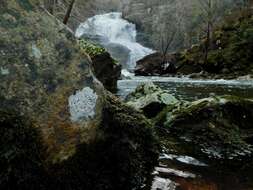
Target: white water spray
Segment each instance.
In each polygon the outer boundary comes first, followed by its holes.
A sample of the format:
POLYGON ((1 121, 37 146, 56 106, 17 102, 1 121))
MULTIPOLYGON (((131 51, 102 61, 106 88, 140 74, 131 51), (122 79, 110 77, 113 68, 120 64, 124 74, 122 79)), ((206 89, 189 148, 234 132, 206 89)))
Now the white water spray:
POLYGON ((138 60, 149 54, 153 53, 153 50, 147 48, 136 42, 136 37, 137 33, 135 25, 127 21, 122 18, 122 14, 117 12, 114 12, 95 16, 90 18, 79 26, 76 31, 76 36, 79 37, 83 36, 87 36, 100 39, 98 41, 110 51, 107 47, 111 45, 118 45, 119 47, 127 49, 127 54, 126 63, 123 63, 123 65, 126 65, 126 69, 130 70, 130 71, 134 69, 138 60))

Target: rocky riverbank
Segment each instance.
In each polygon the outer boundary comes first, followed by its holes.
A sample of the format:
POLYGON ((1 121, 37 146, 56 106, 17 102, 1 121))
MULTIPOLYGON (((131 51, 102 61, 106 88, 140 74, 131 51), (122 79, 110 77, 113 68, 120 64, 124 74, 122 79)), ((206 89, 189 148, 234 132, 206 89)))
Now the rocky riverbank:
POLYGON ((253 18, 251 10, 246 10, 240 11, 226 17, 223 24, 214 31, 212 35, 212 40, 210 43, 208 53, 205 55, 205 50, 206 39, 203 39, 202 43, 193 46, 189 49, 176 53, 165 55, 157 53, 150 55, 143 59, 137 62, 137 66, 135 71, 136 75, 185 75, 196 78, 212 78, 216 79, 220 78, 231 79, 247 75, 252 76, 253 72, 252 61, 253 37, 252 39, 253 18))
POLYGON ((164 146, 168 148, 173 153, 180 155, 189 155, 201 159, 207 160, 214 163, 231 164, 244 164, 247 160, 251 160, 253 155, 253 146, 252 141, 253 133, 252 128, 253 104, 252 100, 244 99, 232 96, 212 97, 190 102, 177 100, 177 99, 170 95, 168 91, 164 91, 150 82, 148 84, 140 86, 127 99, 127 103, 137 109, 142 111, 146 116, 152 120, 157 127, 164 146))

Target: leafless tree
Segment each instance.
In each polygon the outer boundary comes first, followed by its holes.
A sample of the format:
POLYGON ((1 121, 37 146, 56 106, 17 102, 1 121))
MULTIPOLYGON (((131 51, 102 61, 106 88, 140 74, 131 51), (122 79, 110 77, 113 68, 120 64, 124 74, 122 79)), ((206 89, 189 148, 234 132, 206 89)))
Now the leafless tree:
POLYGON ((163 58, 163 63, 164 63, 168 60, 166 60, 168 52, 169 52, 170 48, 173 43, 175 39, 176 33, 177 32, 173 30, 169 30, 167 27, 169 26, 167 24, 166 27, 168 29, 161 30, 159 37, 158 43, 159 43, 160 48, 159 48, 162 54, 163 58))
POLYGON ((68 24, 67 23, 71 14, 71 12, 73 8, 75 1, 76 0, 71 0, 71 1, 68 8, 65 16, 63 22, 64 24, 68 24))
POLYGON ((208 54, 210 50, 211 46, 213 27, 218 17, 219 4, 219 1, 221 0, 199 0, 202 10, 201 17, 204 22, 205 25, 204 30, 205 35, 204 54, 204 62, 206 63, 208 58, 208 54))
POLYGON ((163 56, 163 63, 166 63, 167 61, 167 55, 170 51, 175 49, 181 43, 183 39, 181 35, 182 23, 182 16, 180 12, 178 12, 178 13, 174 15, 174 19, 169 20, 169 21, 161 26, 158 39, 158 43, 159 49, 161 52, 163 56))

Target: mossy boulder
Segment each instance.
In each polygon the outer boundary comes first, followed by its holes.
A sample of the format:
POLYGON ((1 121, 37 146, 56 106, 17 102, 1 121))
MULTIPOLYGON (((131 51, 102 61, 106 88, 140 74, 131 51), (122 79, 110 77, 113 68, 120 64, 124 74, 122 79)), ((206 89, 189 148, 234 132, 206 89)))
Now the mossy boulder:
POLYGON ((146 120, 144 116, 121 102, 111 94, 107 94, 103 111, 102 121, 97 132, 89 143, 82 143, 77 145, 76 152, 68 158, 61 162, 53 163, 45 163, 47 147, 42 144, 43 139, 40 131, 35 128, 29 118, 27 118, 12 110, 0 109, 0 130, 1 134, 0 143, 0 164, 1 168, 0 175, 0 187, 4 189, 89 189, 103 190, 120 189, 124 189, 128 190, 142 186, 150 175, 157 160, 159 144, 154 134, 152 124, 146 120))
POLYGON ((181 151, 185 154, 189 154, 196 157, 209 158, 222 161, 226 161, 226 163, 231 163, 238 164, 248 159, 252 159, 253 153, 253 144, 252 140, 253 136, 252 120, 253 116, 253 101, 231 96, 225 96, 221 97, 214 97, 203 99, 190 103, 180 104, 182 105, 172 108, 166 108, 156 119, 156 123, 168 132, 168 134, 162 137, 169 147, 173 147, 172 149, 181 151))
POLYGON ((111 56, 106 50, 106 49, 95 43, 88 41, 84 39, 80 39, 79 41, 79 45, 81 50, 82 51, 89 55, 92 61, 92 64, 93 72, 99 81, 103 84, 106 89, 112 92, 116 92, 117 90, 117 82, 121 76, 121 65, 114 59, 111 56))
POLYGON ((145 115, 149 118, 155 117, 159 112, 163 110, 164 107, 168 106, 172 106, 178 103, 179 101, 167 91, 162 89, 151 82, 149 83, 143 84, 137 87, 136 90, 127 96, 126 99, 128 105, 133 107, 138 110, 142 110, 144 114, 145 115))
POLYGON ((0 106, 11 110, 15 110, 33 121, 33 125, 43 134, 43 142, 47 149, 47 162, 57 162, 65 159, 72 155, 75 151, 75 146, 80 143, 89 141, 98 125, 101 119, 104 95, 102 86, 93 75, 90 69, 91 63, 88 58, 80 53, 76 39, 71 32, 62 24, 46 13, 35 9, 38 6, 32 1, 26 1, 35 7, 33 10, 27 10, 20 1, 7 1, 5 6, 1 10, 1 15, 8 15, 7 19, 11 18, 10 24, 6 24, 1 18, 0 27, 1 32, 0 43, 0 72, 0 95, 1 99, 0 106), (80 100, 81 97, 87 100, 80 100))
POLYGON ((33 0, 11 0, 0 2, 0 81, 0 129, 1 133, 0 142, 0 160, 1 170, 0 189, 113 189, 131 189, 140 187, 156 160, 157 141, 153 133, 151 124, 147 122, 143 116, 121 103, 104 89, 102 85, 94 76, 91 69, 92 61, 81 51, 77 41, 71 31, 53 17, 39 8, 39 1, 33 0))
POLYGON ((140 188, 153 171, 153 166, 157 163, 158 149, 158 142, 156 138, 153 134, 153 130, 152 126, 145 118, 145 117, 133 109, 122 103, 116 98, 109 94, 106 99, 106 103, 103 110, 103 119, 100 128, 103 135, 103 138, 98 137, 95 141, 88 145, 81 145, 75 156, 63 163, 56 166, 55 178, 60 175, 64 183, 59 187, 63 188, 67 186, 70 190, 74 187, 78 189, 94 189, 99 190, 124 189, 129 190, 135 188, 140 188), (77 179, 80 179, 79 183, 79 187, 76 186, 77 179))
POLYGON ((104 48, 97 44, 95 44, 92 42, 88 41, 84 39, 80 39, 78 42, 81 50, 85 52, 92 58, 98 55, 102 54, 106 52, 105 48, 104 48))

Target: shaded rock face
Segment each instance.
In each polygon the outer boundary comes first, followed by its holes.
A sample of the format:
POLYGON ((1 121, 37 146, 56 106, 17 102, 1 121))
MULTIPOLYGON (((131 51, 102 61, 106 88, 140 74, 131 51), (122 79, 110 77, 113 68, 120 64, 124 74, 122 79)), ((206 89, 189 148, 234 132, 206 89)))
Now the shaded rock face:
POLYGON ((0 183, 0 187, 3 189, 13 189, 18 187, 21 189, 37 189, 40 185, 33 182, 38 182, 42 178, 46 180, 42 165, 43 156, 43 148, 41 145, 39 134, 32 125, 28 119, 12 110, 8 110, 1 107, 0 110, 0 130, 1 134, 0 143, 0 165, 1 169, 0 176, 1 176, 0 183))
POLYGON ((124 189, 128 190, 142 186, 152 171, 157 159, 158 154, 157 150, 158 146, 157 140, 153 134, 153 129, 150 124, 144 117, 136 111, 123 104, 109 93, 106 97, 105 104, 103 111, 102 123, 99 127, 100 132, 96 133, 94 138, 90 143, 86 144, 85 143, 78 145, 75 154, 61 162, 53 164, 45 164, 45 148, 41 144, 40 132, 30 123, 29 119, 19 115, 19 114, 12 111, 0 110, 0 129, 1 133, 0 160, 1 172, 0 187, 6 189, 18 188, 19 189, 94 189, 99 190, 124 189))
POLYGON ((21 1, 17 0, 9 0, 0 3, 0 98, 0 164, 2 169, 0 173, 0 189, 113 189, 117 188, 126 189, 138 188, 143 183, 144 179, 151 169, 157 157, 156 151, 157 147, 156 141, 150 125, 142 115, 122 104, 111 95, 106 92, 101 84, 93 75, 90 68, 92 64, 88 57, 81 52, 76 40, 71 32, 64 26, 49 15, 38 8, 36 0, 21 1), (115 178, 119 183, 113 182, 115 178))
POLYGON ((92 65, 94 69, 94 73, 98 80, 102 82, 102 83, 106 89, 112 92, 116 92, 117 90, 117 82, 121 75, 121 65, 115 62, 115 60, 111 57, 109 53, 106 52, 95 56, 91 58, 92 60, 92 65))
POLYGON ((157 124, 164 126, 168 132, 167 141, 169 147, 175 146, 172 150, 184 152, 186 154, 192 155, 196 157, 208 158, 222 161, 225 161, 225 164, 239 164, 248 159, 252 159, 253 148, 252 139, 253 134, 252 129, 253 104, 251 100, 246 100, 235 97, 226 96, 224 97, 216 97, 204 99, 194 102, 185 104, 172 108, 168 108, 163 111, 159 117, 157 124), (173 145, 175 138, 179 145, 173 145))
POLYGON ((173 105, 178 103, 178 101, 174 96, 170 95, 168 91, 163 90, 157 86, 152 83, 149 83, 138 86, 136 90, 132 93, 127 96, 126 99, 128 105, 133 107, 138 110, 142 110, 145 116, 149 118, 155 117, 158 113, 159 113, 167 106, 173 106, 173 105))
POLYGON ((184 60, 184 55, 181 53, 174 53, 165 55, 165 56, 161 53, 157 52, 157 53, 152 54, 145 57, 137 62, 137 65, 135 69, 135 75, 140 76, 158 76, 179 75, 186 75, 197 74, 204 71, 204 70, 201 65, 197 63, 192 60, 184 60))
POLYGON ((106 97, 106 104, 103 111, 103 118, 101 128, 105 137, 88 145, 90 146, 82 145, 75 156, 60 165, 56 166, 56 170, 55 177, 60 175, 65 184, 60 185, 60 187, 74 187, 78 189, 96 189, 100 190, 123 189, 131 189, 140 187, 145 182, 145 178, 152 172, 153 166, 156 162, 158 152, 157 151, 158 144, 156 139, 152 134, 152 130, 150 123, 147 122, 143 116, 131 108, 121 103, 116 99, 110 95, 106 97), (78 178, 84 181, 79 181, 79 187, 75 186, 78 178))

